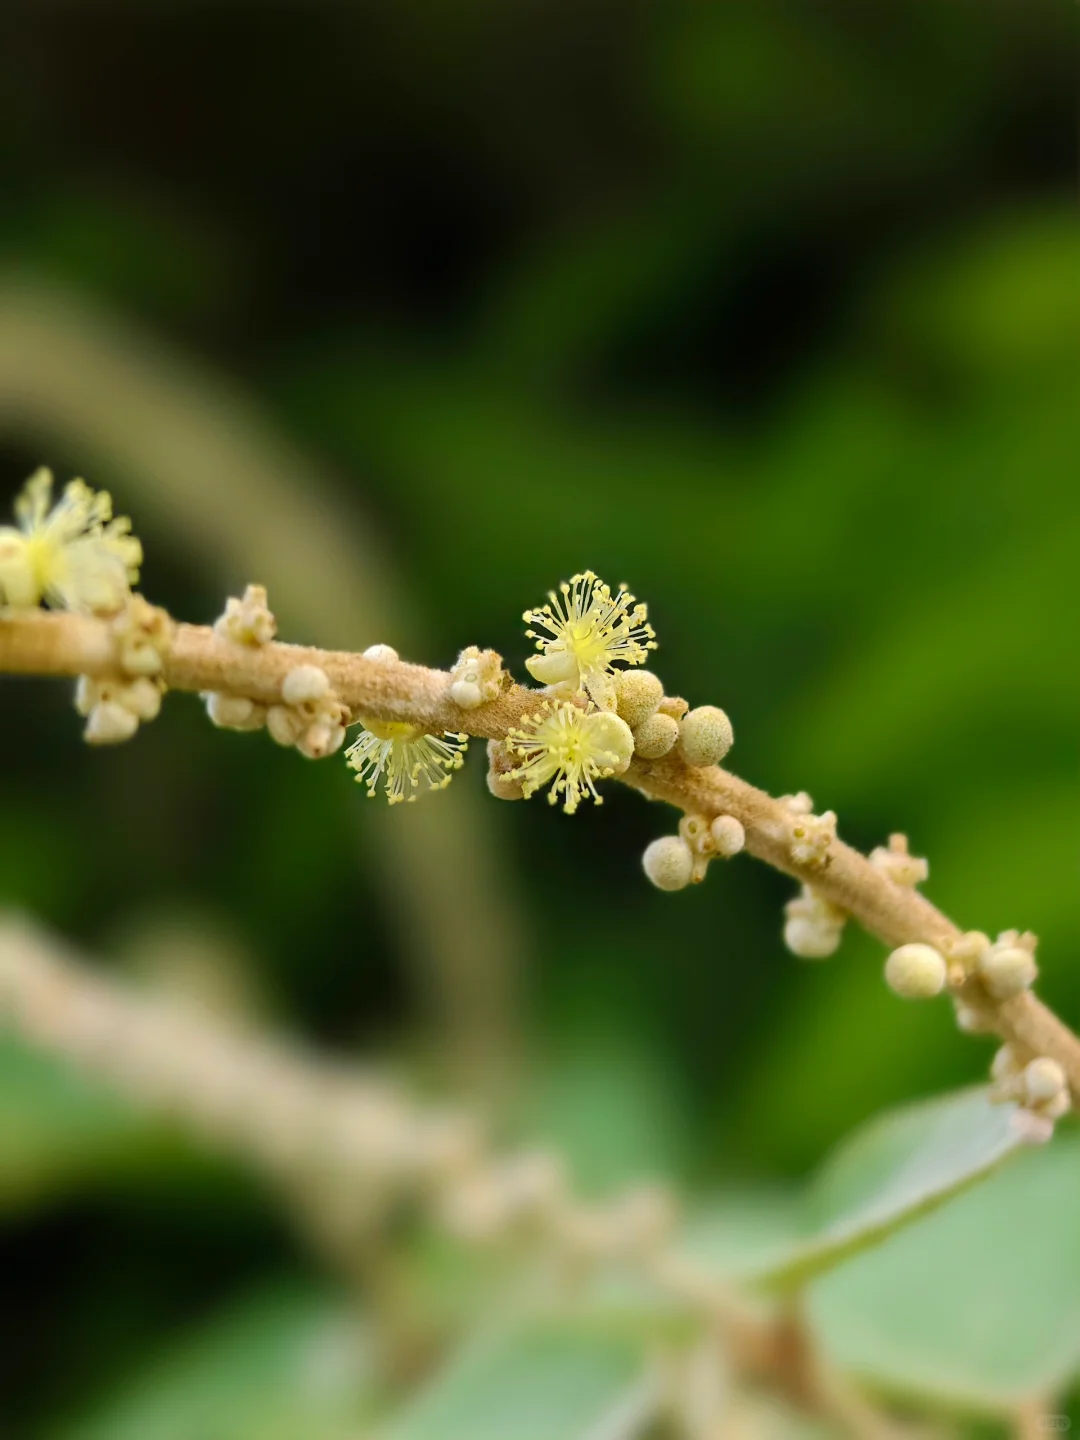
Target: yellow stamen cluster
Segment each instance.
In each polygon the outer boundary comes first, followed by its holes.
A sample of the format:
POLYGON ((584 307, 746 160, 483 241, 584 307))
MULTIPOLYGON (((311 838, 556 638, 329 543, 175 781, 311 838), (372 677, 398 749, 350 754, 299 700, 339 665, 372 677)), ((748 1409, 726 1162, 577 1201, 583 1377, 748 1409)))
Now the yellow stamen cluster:
POLYGON ((347 763, 356 773, 357 782, 366 784, 368 798, 375 798, 380 782, 389 803, 411 802, 429 791, 442 789, 449 785, 453 773, 463 765, 468 736, 461 733, 447 732, 440 736, 428 735, 421 729, 406 722, 361 719, 362 731, 346 752, 347 763))
POLYGON ((620 586, 615 593, 591 571, 586 571, 561 584, 559 592, 549 592, 549 605, 523 613, 525 622, 539 626, 546 635, 531 629, 526 632, 541 653, 526 660, 528 670, 541 684, 566 686, 573 691, 584 690, 603 709, 615 708, 614 682, 610 677, 614 663, 634 665, 644 663, 649 649, 656 649, 653 628, 647 623, 647 608, 620 586))
POLYGON ((43 467, 30 478, 14 505, 18 527, 0 527, 0 602, 15 608, 32 608, 46 601, 54 607, 100 614, 112 614, 122 608, 137 577, 143 555, 139 540, 130 534, 130 521, 125 517, 113 518, 111 496, 106 492, 95 492, 80 479, 69 482, 57 504, 51 506, 53 475, 43 467))
POLYGON ((522 728, 510 731, 506 742, 508 750, 522 761, 507 777, 519 781, 525 798, 550 783, 549 802, 555 804, 562 796, 564 813, 573 814, 581 801, 590 798, 602 804, 595 781, 626 771, 633 753, 633 737, 627 725, 617 716, 605 711, 586 711, 573 703, 544 701, 522 728))

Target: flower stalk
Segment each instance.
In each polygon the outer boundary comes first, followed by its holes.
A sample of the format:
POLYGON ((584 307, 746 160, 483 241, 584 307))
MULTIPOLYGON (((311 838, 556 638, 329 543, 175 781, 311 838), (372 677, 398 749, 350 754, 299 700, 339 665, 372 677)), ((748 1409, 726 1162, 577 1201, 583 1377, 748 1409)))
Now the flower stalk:
MULTIPOLYGON (((429 734, 452 731, 499 742, 522 727, 536 710, 537 692, 507 680, 494 699, 464 708, 450 696, 456 674, 396 660, 273 642, 249 647, 224 638, 209 626, 177 624, 159 677, 170 690, 229 695, 268 706, 279 702, 286 677, 299 666, 316 666, 326 674, 337 698, 353 715, 407 723, 429 734)), ((721 767, 692 767, 677 745, 658 759, 634 758, 618 778, 648 796, 672 805, 689 815, 733 817, 744 828, 746 851, 806 884, 892 948, 913 943, 930 944, 947 956, 962 942, 962 931, 912 886, 898 883, 886 870, 838 839, 830 841, 826 866, 815 857, 800 862, 797 833, 806 816, 721 767)), ((110 620, 76 613, 29 610, 0 614, 0 673, 105 678, 122 672, 118 638, 110 620)), ((952 989, 955 999, 978 1021, 976 1028, 1001 1036, 1024 1063, 1044 1055, 1056 1061, 1065 1073, 1075 1104, 1080 1107, 1080 1039, 1028 990, 997 1001, 973 972, 952 989)))

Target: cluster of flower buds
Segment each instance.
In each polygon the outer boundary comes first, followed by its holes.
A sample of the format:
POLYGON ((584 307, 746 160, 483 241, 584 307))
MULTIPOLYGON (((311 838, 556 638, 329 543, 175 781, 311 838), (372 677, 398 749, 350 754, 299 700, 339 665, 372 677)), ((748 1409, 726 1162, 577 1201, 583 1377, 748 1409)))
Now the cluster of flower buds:
POLYGON ((126 604, 111 622, 111 629, 115 638, 118 667, 126 675, 155 677, 162 674, 173 640, 175 625, 166 611, 149 603, 140 593, 130 595, 126 604))
POLYGON ((1025 1064, 1021 1063, 1012 1047, 1007 1044, 998 1049, 991 1066, 991 1075, 994 1082, 993 1095, 994 1099, 1014 1101, 1033 1113, 1054 1123, 1071 1109, 1071 1098, 1066 1075, 1061 1065, 1050 1057, 1038 1057, 1025 1064))
POLYGON ((975 970, 989 994, 997 1001, 1004 1001, 1032 987, 1039 973, 1034 956, 1037 945, 1037 937, 1031 933, 1010 930, 1001 933, 993 944, 987 943, 975 956, 975 970))
POLYGON ((648 879, 661 890, 674 891, 704 880, 709 861, 715 858, 731 858, 745 847, 745 829, 736 817, 724 814, 710 820, 707 816, 688 814, 680 822, 678 835, 661 837, 650 843, 643 856, 643 867, 648 879))
POLYGON ((877 846, 869 855, 870 863, 897 885, 913 888, 926 881, 929 874, 929 865, 926 859, 913 856, 909 853, 908 837, 900 832, 890 835, 887 847, 877 846))
POLYGON ((824 868, 828 862, 830 847, 836 837, 837 815, 831 810, 818 816, 813 813, 813 801, 809 794, 804 791, 779 797, 779 802, 787 808, 794 820, 791 831, 790 856, 795 864, 812 869, 824 868))
POLYGON ((86 718, 84 737, 88 743, 99 745, 120 743, 129 739, 135 734, 140 724, 155 719, 159 713, 164 686, 159 680, 143 675, 129 679, 123 678, 80 676, 76 684, 75 707, 78 713, 86 718))
POLYGON ((734 738, 730 720, 723 710, 713 706, 703 706, 690 710, 682 698, 665 696, 661 681, 650 671, 624 670, 614 676, 616 714, 625 721, 633 733, 635 754, 646 760, 659 759, 677 747, 688 765, 699 766, 719 764, 731 748, 734 738))
POLYGON ((848 917, 845 911, 830 902, 808 885, 804 884, 799 895, 785 905, 784 943, 792 953, 802 959, 824 959, 834 954, 840 945, 843 929, 848 917))
POLYGON ((962 994, 955 997, 957 1024, 967 1034, 986 1034, 995 1032, 994 1006, 1031 988, 1039 972, 1034 956, 1038 939, 1033 933, 1010 930, 1001 933, 995 942, 980 931, 967 932, 951 942, 948 948, 948 977, 950 988, 958 992, 971 979, 980 983, 974 989, 968 984, 962 994))
POLYGON ((503 670, 501 657, 494 651, 481 651, 477 646, 469 646, 461 652, 451 671, 451 679, 448 687, 450 698, 463 709, 472 710, 497 698, 505 679, 510 679, 503 670))
POLYGON ((633 735, 635 754, 645 760, 658 759, 672 750, 679 738, 679 721, 688 708, 685 701, 665 697, 662 683, 655 674, 647 671, 625 670, 615 676, 615 711, 629 727, 633 735))
MULTIPOLYGON (((242 598, 228 597, 225 610, 212 626, 216 635, 237 645, 256 647, 270 643, 277 634, 276 620, 269 608, 266 588, 260 585, 248 585, 242 598)), ((216 727, 245 732, 259 730, 267 721, 267 707, 247 697, 206 691, 202 696, 210 720, 216 727)))
POLYGON ((217 635, 234 643, 253 647, 267 644, 275 638, 277 631, 276 619, 268 606, 267 589, 261 585, 250 584, 246 588, 242 598, 232 597, 227 598, 225 611, 214 623, 214 630, 217 635))
POLYGON ((110 627, 114 636, 117 673, 107 676, 80 676, 75 687, 75 708, 87 721, 84 731, 86 742, 96 745, 120 743, 132 738, 141 723, 156 719, 166 686, 161 677, 173 638, 174 624, 165 611, 148 603, 141 595, 132 594, 111 620, 110 627))
POLYGON ((346 727, 350 718, 348 709, 333 693, 329 678, 322 669, 314 665, 302 664, 290 669, 281 684, 281 704, 270 706, 266 713, 266 727, 272 738, 280 745, 293 746, 308 759, 322 759, 336 752, 344 742, 346 727))

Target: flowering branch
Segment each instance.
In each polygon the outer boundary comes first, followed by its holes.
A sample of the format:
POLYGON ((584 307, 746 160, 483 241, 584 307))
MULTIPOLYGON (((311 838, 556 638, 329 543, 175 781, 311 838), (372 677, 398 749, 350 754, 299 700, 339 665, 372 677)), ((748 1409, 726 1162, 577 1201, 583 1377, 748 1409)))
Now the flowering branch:
MULTIPOLYGON (((742 828, 749 853, 801 881, 820 902, 851 918, 891 947, 931 947, 948 962, 948 983, 964 1028, 1002 1036, 1019 1067, 1043 1056, 1061 1068, 1076 1103, 1080 1106, 1080 1040, 1027 988, 998 997, 970 961, 979 947, 950 920, 888 866, 876 863, 828 833, 824 851, 807 841, 806 806, 768 795, 720 766, 689 764, 685 743, 656 758, 643 758, 639 749, 618 777, 650 798, 664 801, 709 825, 726 816, 742 828)), ((238 643, 210 627, 156 622, 168 639, 160 644, 158 680, 170 689, 227 697, 261 707, 281 706, 290 674, 321 671, 347 716, 406 725, 426 733, 457 732, 499 742, 519 731, 543 701, 543 694, 512 682, 494 652, 473 652, 476 667, 499 675, 495 695, 479 704, 462 705, 451 696, 460 672, 435 670, 401 661, 385 646, 361 655, 279 643, 238 643)), ((130 655, 130 628, 97 616, 32 610, 0 615, 0 673, 90 677, 104 682, 125 672, 125 646, 130 655)), ((653 721, 686 712, 685 702, 664 700, 653 714, 653 721)))

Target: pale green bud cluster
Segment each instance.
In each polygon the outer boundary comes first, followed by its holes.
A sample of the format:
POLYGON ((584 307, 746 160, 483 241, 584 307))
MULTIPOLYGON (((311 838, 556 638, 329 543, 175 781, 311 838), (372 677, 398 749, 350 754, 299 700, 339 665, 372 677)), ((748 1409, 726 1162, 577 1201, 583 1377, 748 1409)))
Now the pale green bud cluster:
POLYGON ((993 1097, 999 1100, 1010 1100, 1018 1103, 1033 1114, 1053 1123, 1069 1112, 1072 1104, 1068 1081, 1063 1067, 1054 1059, 1043 1056, 1034 1058, 1026 1064, 1022 1063, 1011 1045, 1006 1044, 997 1051, 991 1066, 991 1075, 994 1082, 993 1097))

